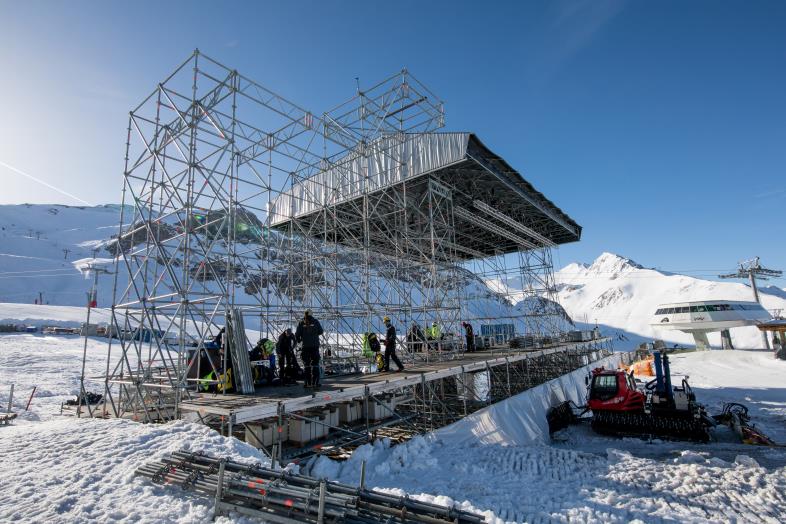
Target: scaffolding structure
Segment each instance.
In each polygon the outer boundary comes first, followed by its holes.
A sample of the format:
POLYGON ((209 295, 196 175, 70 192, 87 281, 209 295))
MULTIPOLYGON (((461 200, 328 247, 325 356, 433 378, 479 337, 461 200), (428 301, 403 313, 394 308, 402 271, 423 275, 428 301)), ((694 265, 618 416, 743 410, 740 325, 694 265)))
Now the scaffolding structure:
POLYGON ((570 320, 555 300, 550 248, 580 238, 581 228, 471 134, 438 132, 445 124, 444 103, 405 70, 353 95, 349 100, 322 114, 309 111, 197 50, 129 113, 120 231, 110 247, 117 259, 112 316, 114 339, 109 342, 102 415, 157 421, 180 417, 180 406, 203 387, 220 385, 221 370, 227 369, 227 353, 210 357, 211 341, 234 315, 257 334, 247 337, 275 339, 286 327, 294 327, 307 308, 324 325, 327 372, 357 372, 363 364, 362 332, 381 332, 383 316, 391 316, 402 340, 412 327, 438 326, 441 335, 425 342, 406 337, 405 360, 411 362, 455 358, 464 351, 461 322, 488 323, 510 320, 518 333, 557 339, 570 320))
MULTIPOLYGON (((386 437, 399 441, 446 426, 478 410, 598 361, 612 354, 609 338, 599 338, 581 343, 563 344, 528 352, 484 352, 476 359, 431 363, 414 372, 395 376, 383 381, 369 380, 365 377, 341 377, 330 379, 326 394, 284 398, 251 398, 239 395, 228 395, 218 400, 205 396, 183 403, 183 411, 201 416, 202 420, 225 435, 240 438, 260 449, 275 462, 321 454, 343 458, 356 447, 376 438, 386 437)), ((629 364, 636 356, 632 353, 623 355, 622 360, 629 364)))

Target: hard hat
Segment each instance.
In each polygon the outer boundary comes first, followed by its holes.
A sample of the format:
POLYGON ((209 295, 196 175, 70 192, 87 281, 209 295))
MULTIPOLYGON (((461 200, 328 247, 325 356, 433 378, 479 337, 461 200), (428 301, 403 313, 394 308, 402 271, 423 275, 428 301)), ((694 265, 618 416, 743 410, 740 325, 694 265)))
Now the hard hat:
POLYGON ((386 316, 383 318, 383 322, 388 323, 386 322, 390 322, 390 317, 386 316))
POLYGON ((437 324, 438 323, 434 322, 433 321, 432 326, 437 326, 437 324))

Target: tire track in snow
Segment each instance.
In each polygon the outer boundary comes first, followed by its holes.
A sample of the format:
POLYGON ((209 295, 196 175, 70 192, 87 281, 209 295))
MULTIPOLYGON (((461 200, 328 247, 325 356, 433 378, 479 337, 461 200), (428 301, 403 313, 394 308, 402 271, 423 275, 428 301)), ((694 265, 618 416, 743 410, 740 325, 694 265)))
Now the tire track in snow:
MULTIPOLYGON (((402 489, 424 500, 456 503, 467 509, 486 511, 488 522, 565 522, 672 522, 713 523, 717 522, 770 523, 786 521, 786 468, 765 469, 751 459, 742 457, 733 463, 687 451, 678 458, 663 460, 635 457, 628 453, 610 449, 606 456, 546 446, 514 447, 483 445, 455 448, 437 442, 426 444, 423 439, 408 452, 378 445, 364 456, 370 465, 367 481, 370 486, 402 489), (394 453, 399 464, 393 472, 387 465, 394 453)), ((341 464, 331 463, 331 477, 347 482, 357 482, 360 462, 351 460, 341 464)), ((328 464, 323 457, 316 464, 328 464)), ((316 465, 315 471, 328 471, 316 465)))

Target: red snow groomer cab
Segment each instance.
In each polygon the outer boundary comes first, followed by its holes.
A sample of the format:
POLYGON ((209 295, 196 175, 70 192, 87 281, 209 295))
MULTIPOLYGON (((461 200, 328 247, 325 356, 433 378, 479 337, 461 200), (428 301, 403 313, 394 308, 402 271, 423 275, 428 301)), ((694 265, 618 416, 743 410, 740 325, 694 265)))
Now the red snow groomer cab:
POLYGON ((622 370, 607 370, 603 368, 597 368, 593 370, 588 402, 588 406, 594 414, 601 411, 644 411, 646 395, 637 389, 634 378, 622 370))
POLYGON ((594 369, 589 387, 587 407, 592 411, 592 429, 599 433, 626 436, 653 436, 665 438, 695 440, 705 442, 709 440, 709 428, 716 424, 707 414, 704 407, 696 401, 695 396, 686 379, 682 379, 682 387, 672 387, 668 356, 654 352, 654 363, 656 378, 640 388, 632 376, 621 370, 594 369))

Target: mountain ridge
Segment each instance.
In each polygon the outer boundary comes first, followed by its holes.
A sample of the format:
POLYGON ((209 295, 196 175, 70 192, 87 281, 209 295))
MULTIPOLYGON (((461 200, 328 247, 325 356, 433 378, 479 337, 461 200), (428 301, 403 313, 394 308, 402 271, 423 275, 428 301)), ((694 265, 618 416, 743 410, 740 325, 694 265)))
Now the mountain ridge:
MULTIPOLYGON (((83 306, 90 283, 80 271, 87 260, 108 255, 107 247, 117 233, 121 205, 82 206, 23 204, 0 206, 0 302, 32 304, 42 293, 45 304, 83 306)), ((692 343, 692 336, 676 332, 659 332, 648 325, 649 319, 659 303, 709 299, 752 300, 751 290, 745 283, 728 281, 720 282, 648 268, 630 258, 609 252, 602 252, 592 263, 572 262, 555 272, 558 301, 573 319, 591 325, 597 323, 645 338, 659 338, 680 343, 692 343)), ((534 305, 521 303, 505 305, 498 302, 499 292, 510 293, 513 282, 466 280, 473 296, 483 295, 486 308, 495 303, 508 314, 525 311, 534 305)), ((763 304, 766 309, 786 311, 786 290, 772 286, 759 287, 763 304)), ((739 328, 731 333, 738 347, 760 347, 760 338, 756 328, 739 328)), ((99 306, 111 304, 111 279, 103 277, 99 285, 99 306)))
MULTIPOLYGON (((669 342, 692 345, 694 340, 690 334, 651 327, 649 323, 658 305, 664 303, 709 300, 730 300, 753 301, 753 295, 749 286, 743 282, 709 280, 683 274, 647 268, 629 258, 605 251, 590 264, 578 262, 570 263, 555 273, 558 301, 574 319, 589 324, 597 323, 634 334, 647 339, 662 339, 669 342)), ((775 286, 759 287, 760 298, 764 307, 772 312, 786 312, 786 291, 775 286)), ((732 338, 736 348, 758 348, 762 346, 760 334, 755 326, 731 329, 732 338)), ((714 345, 720 346, 719 333, 712 333, 709 341, 714 345)))

